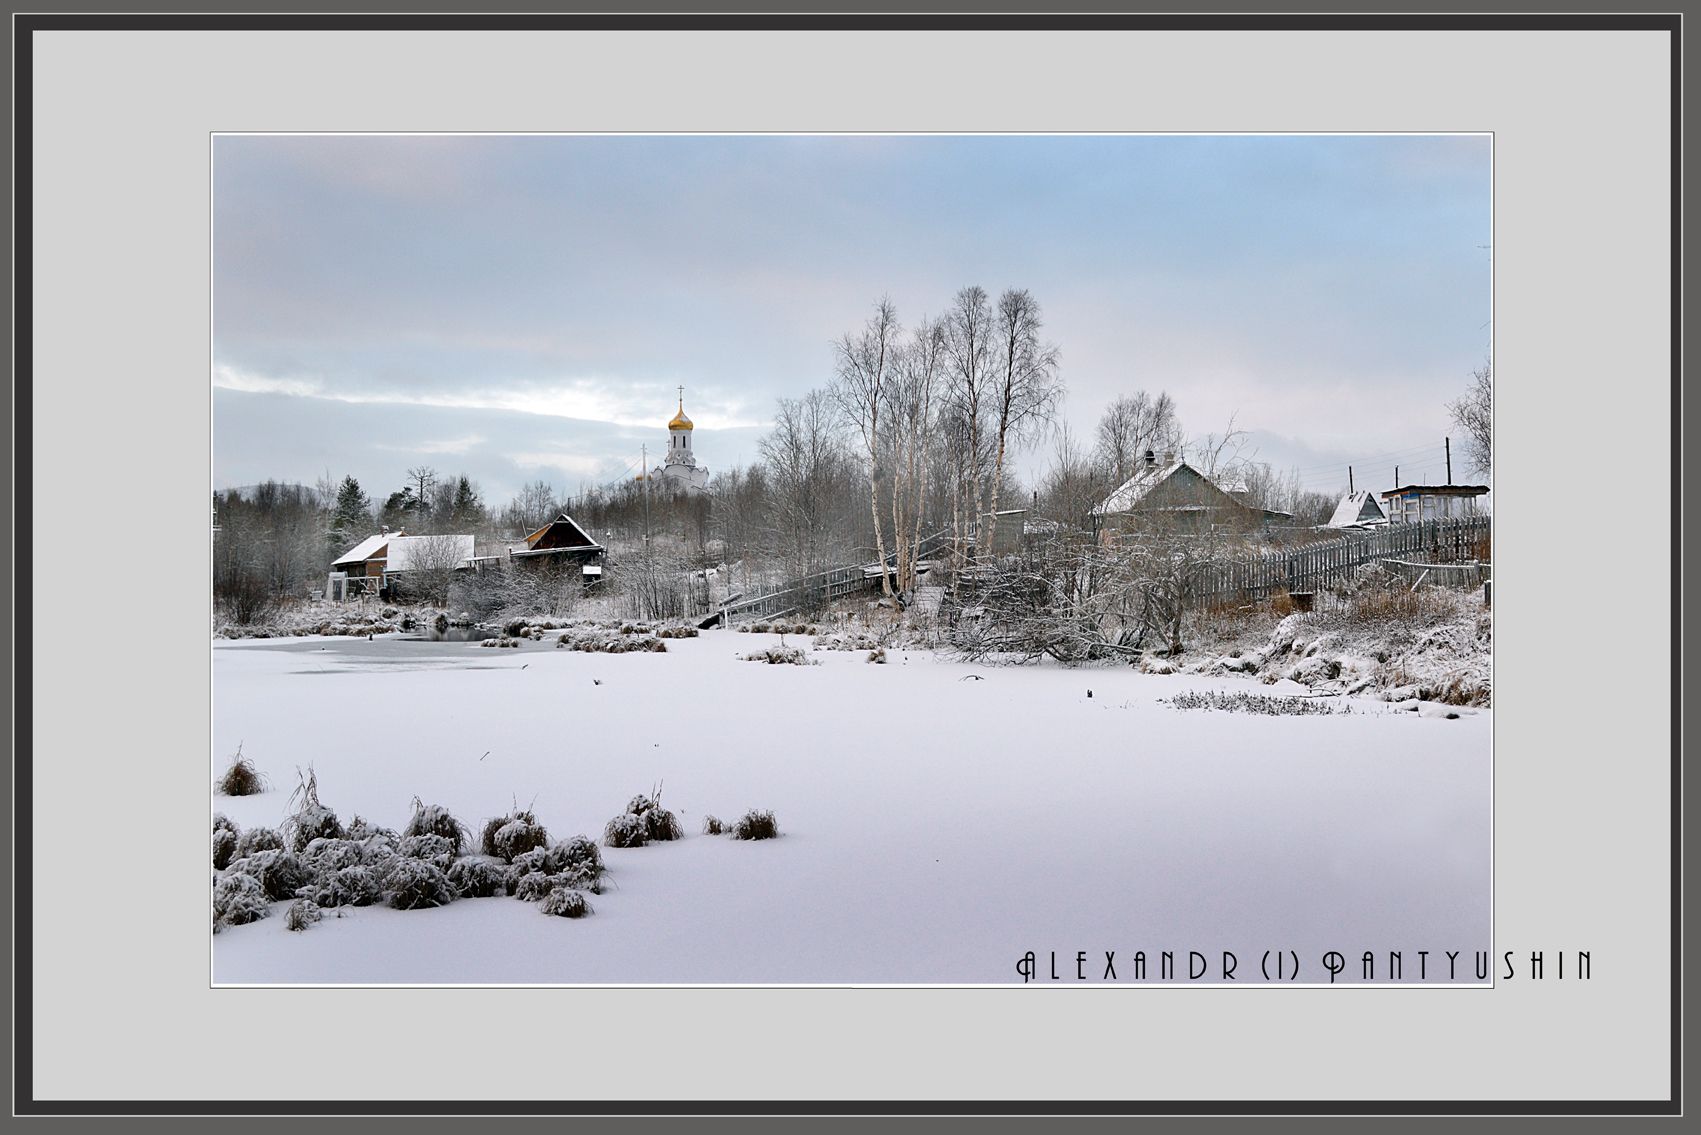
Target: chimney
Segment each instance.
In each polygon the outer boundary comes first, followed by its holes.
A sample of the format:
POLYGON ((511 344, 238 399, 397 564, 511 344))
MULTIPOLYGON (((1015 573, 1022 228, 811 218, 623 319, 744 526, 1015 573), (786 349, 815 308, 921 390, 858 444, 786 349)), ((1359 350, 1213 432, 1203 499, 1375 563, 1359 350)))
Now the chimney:
POLYGON ((1167 466, 1175 464, 1176 456, 1174 450, 1167 450, 1164 454, 1164 464, 1167 466))
POLYGON ((1148 449, 1145 453, 1144 458, 1145 464, 1149 467, 1155 467, 1157 463, 1155 451, 1148 449))

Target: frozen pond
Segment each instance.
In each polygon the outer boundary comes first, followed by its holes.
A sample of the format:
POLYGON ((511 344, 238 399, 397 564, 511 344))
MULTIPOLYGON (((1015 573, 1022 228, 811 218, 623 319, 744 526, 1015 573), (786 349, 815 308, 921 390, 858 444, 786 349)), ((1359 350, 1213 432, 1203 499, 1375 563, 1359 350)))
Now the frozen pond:
POLYGON ((1189 950, 1207 956, 1218 980, 1223 950, 1237 955, 1240 982, 1254 985, 1264 951, 1295 952, 1305 980, 1328 981, 1321 956, 1339 950, 1355 978, 1361 953, 1399 951, 1414 981, 1417 951, 1429 950, 1430 977, 1457 950, 1462 980, 1474 951, 1490 949, 1490 710, 1446 721, 1355 698, 1349 715, 1280 717, 1175 709, 1158 700, 1187 690, 1273 691, 1253 680, 1142 675, 1126 669, 989 668, 892 649, 887 666, 866 664, 864 652, 816 652, 818 667, 767 666, 737 659, 779 638, 714 630, 656 653, 587 654, 529 642, 514 650, 397 637, 216 642, 213 776, 239 745, 272 783, 267 794, 211 802, 243 827, 279 824, 298 767, 315 766, 322 800, 341 815, 401 828, 413 797, 447 806, 468 826, 528 804, 555 837, 593 835, 634 796, 658 784, 688 833, 677 843, 606 852, 611 885, 584 920, 553 919, 514 898, 468 899, 434 910, 349 909, 297 934, 277 916, 212 937, 216 982, 775 983, 1008 983, 1028 950, 1072 980, 1081 950, 1089 980, 1103 980, 1104 952, 1115 951, 1118 984, 1133 985, 1132 956, 1173 951, 1183 980, 1189 950), (784 837, 750 844, 699 834, 706 812, 729 819, 752 807, 774 809, 784 837))

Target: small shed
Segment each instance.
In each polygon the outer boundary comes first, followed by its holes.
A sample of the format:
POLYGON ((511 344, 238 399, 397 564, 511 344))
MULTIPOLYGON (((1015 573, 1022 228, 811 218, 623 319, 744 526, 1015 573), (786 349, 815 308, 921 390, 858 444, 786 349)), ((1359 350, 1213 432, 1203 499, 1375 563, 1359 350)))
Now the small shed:
POLYGON ((1350 493, 1342 498, 1327 523, 1326 527, 1337 528, 1364 527, 1386 523, 1387 517, 1373 493, 1367 490, 1350 493))
POLYGON ((1479 508, 1478 501, 1491 490, 1486 485, 1407 485, 1381 493, 1383 506, 1390 523, 1417 523, 1435 520, 1459 518, 1476 514, 1479 508))

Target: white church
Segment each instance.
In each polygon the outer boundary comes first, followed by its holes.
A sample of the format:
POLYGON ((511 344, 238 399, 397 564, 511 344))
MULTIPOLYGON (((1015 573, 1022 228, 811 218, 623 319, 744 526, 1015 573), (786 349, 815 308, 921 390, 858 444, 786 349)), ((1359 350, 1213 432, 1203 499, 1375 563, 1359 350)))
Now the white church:
POLYGON ((669 446, 665 461, 651 469, 647 477, 657 488, 692 494, 704 491, 710 478, 707 466, 699 465, 692 449, 693 424, 683 410, 683 390, 681 386, 678 410, 667 426, 669 433, 669 446))

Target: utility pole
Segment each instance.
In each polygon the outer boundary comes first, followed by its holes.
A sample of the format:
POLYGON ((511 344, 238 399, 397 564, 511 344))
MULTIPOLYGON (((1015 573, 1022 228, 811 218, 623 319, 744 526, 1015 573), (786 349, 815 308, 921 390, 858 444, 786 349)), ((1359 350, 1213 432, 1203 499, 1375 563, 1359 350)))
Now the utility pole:
POLYGON ((1452 484, 1451 469, 1450 446, 1450 438, 1445 438, 1444 443, 1446 454, 1446 482, 1449 486, 1452 484))
POLYGON ((1350 464, 1348 468, 1349 478, 1349 496, 1353 494, 1355 490, 1353 476, 1353 469, 1350 464))

